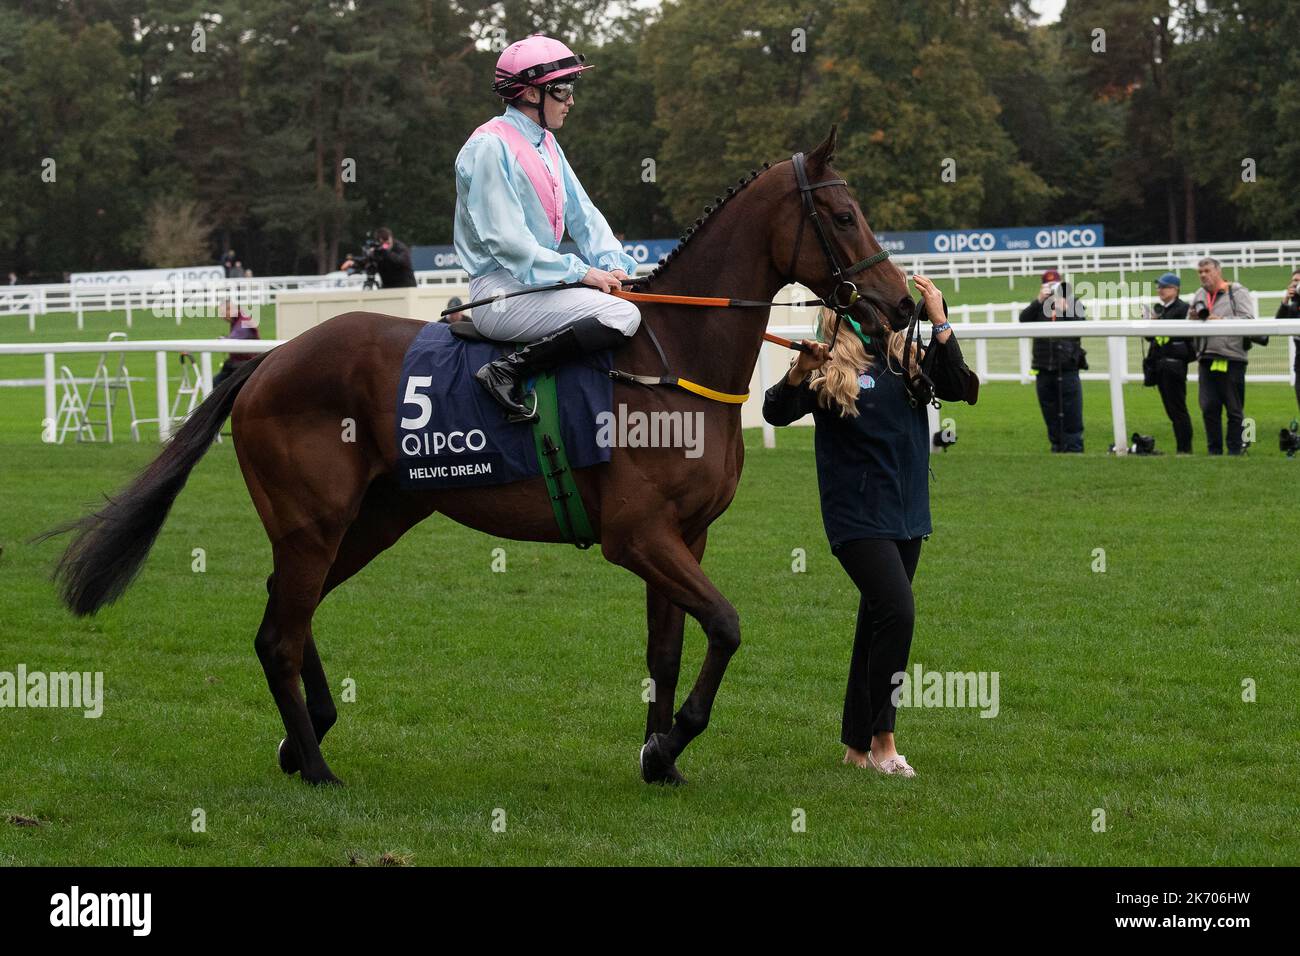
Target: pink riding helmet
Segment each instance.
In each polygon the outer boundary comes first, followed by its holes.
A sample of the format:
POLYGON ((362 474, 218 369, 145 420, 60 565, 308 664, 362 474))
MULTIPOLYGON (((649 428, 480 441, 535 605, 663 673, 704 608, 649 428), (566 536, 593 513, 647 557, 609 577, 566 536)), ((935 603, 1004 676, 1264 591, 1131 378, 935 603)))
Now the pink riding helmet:
POLYGON ((542 86, 563 77, 575 76, 592 67, 584 64, 585 55, 573 53, 564 43, 539 33, 513 43, 504 50, 498 60, 493 90, 508 101, 517 98, 527 86, 542 86))

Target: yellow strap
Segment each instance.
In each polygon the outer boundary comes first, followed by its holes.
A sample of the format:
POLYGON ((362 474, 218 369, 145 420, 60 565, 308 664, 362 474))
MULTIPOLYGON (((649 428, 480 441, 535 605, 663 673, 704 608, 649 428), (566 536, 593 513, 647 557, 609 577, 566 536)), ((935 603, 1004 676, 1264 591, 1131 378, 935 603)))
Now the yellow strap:
POLYGON ((1228 360, 1220 358, 1212 361, 1210 368, 1211 371, 1216 372, 1228 372, 1228 360))
POLYGON ((675 384, 684 389, 718 402, 734 404, 742 404, 748 399, 748 393, 740 394, 733 394, 717 391, 681 378, 675 378, 675 384))

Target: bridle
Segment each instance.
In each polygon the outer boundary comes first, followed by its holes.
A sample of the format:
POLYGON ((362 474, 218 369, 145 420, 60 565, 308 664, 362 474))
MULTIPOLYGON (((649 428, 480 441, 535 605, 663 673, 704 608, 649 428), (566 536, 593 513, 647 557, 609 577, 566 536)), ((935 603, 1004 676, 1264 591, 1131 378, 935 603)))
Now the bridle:
MULTIPOLYGON (((791 276, 797 264, 806 220, 811 222, 830 269, 833 284, 829 293, 821 298, 821 303, 837 317, 827 351, 832 351, 841 327, 846 318, 857 337, 867 345, 873 344, 848 312, 859 300, 875 313, 880 311, 871 302, 872 295, 862 293, 850 277, 890 258, 889 250, 883 248, 878 252, 846 267, 841 265, 840 259, 826 233, 813 200, 813 192, 821 188, 848 184, 844 179, 829 179, 810 184, 807 174, 804 153, 798 152, 791 158, 805 216, 800 218, 791 260, 785 276, 791 276)), ((882 347, 875 345, 884 357, 887 370, 896 375, 906 375, 909 402, 915 407, 919 398, 929 403, 933 394, 933 385, 918 361, 916 376, 909 373, 909 354, 921 355, 920 315, 923 309, 914 308, 907 328, 903 354, 903 368, 896 373, 892 368, 887 343, 882 347)), ((882 317, 877 315, 878 325, 882 317)))

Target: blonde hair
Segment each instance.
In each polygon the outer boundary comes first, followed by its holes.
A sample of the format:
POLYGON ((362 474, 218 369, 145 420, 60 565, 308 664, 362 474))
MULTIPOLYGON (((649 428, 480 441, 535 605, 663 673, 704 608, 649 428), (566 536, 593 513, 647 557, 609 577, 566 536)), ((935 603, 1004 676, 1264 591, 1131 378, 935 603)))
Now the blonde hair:
MULTIPOLYGON (((827 409, 838 408, 841 417, 858 417, 857 399, 860 389, 858 378, 873 363, 874 348, 871 355, 846 321, 836 338, 833 352, 825 364, 813 373, 808 385, 816 394, 819 405, 827 409)), ((889 357, 886 364, 890 369, 897 371, 903 368, 906 334, 890 330, 886 334, 889 357)), ((826 330, 836 319, 831 309, 820 309, 817 332, 819 340, 829 343, 830 333, 826 330)), ((917 374, 919 357, 914 350, 908 357, 908 373, 912 378, 917 374)))

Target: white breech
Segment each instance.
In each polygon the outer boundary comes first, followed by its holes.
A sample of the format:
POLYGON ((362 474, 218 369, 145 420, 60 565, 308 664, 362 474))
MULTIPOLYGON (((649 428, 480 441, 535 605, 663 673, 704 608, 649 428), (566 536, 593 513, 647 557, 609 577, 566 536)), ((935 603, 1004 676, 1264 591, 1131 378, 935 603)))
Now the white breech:
MULTIPOLYGON (((486 337, 506 341, 531 342, 557 331, 586 316, 594 315, 604 325, 630 337, 636 332, 640 322, 640 312, 635 304, 590 287, 584 287, 532 293, 477 306, 472 311, 473 324, 486 337)), ((469 293, 472 302, 502 293, 516 292, 526 288, 505 270, 501 269, 470 280, 469 293)))

